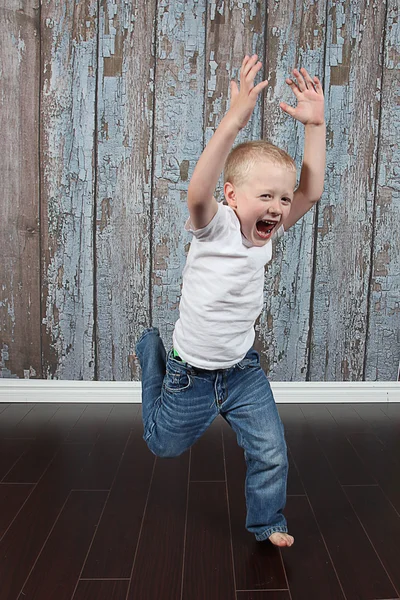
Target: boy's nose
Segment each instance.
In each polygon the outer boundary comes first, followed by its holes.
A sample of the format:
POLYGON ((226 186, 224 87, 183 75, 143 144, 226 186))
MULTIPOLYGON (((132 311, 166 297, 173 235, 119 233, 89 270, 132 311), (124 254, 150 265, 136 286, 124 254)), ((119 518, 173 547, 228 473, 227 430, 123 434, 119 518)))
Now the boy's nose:
POLYGON ((281 204, 279 200, 275 200, 270 207, 270 212, 275 215, 281 215, 282 213, 282 209, 281 204))

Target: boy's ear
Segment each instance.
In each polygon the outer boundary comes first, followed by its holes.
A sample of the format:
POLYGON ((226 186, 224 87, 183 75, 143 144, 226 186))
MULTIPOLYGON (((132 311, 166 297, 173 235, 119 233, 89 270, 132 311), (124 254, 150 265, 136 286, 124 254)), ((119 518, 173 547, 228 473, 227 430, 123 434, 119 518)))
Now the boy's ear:
POLYGON ((224 195, 226 200, 228 204, 231 208, 237 208, 237 204, 235 191, 234 187, 230 182, 226 182, 224 185, 224 195))

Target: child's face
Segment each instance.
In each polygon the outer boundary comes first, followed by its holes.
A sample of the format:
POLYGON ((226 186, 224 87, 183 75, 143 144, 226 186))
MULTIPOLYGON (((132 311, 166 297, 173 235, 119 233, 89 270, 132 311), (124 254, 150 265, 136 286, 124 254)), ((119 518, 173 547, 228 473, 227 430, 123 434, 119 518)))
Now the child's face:
POLYGON ((283 166, 264 160, 256 163, 242 184, 234 186, 228 182, 224 186, 225 197, 229 205, 235 212, 241 224, 241 231, 245 238, 255 246, 262 246, 267 243, 289 214, 296 184, 296 173, 283 166), (264 224, 265 220, 270 221, 272 224, 264 224))

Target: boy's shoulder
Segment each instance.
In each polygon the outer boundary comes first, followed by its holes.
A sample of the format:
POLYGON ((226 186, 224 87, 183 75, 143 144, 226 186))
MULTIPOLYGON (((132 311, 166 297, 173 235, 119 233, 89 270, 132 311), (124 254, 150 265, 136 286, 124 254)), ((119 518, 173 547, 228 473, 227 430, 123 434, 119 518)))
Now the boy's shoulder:
POLYGON ((197 229, 193 226, 190 215, 185 224, 185 231, 192 233, 196 239, 202 240, 214 236, 218 237, 224 234, 226 235, 230 229, 240 229, 240 223, 231 207, 220 202, 218 202, 217 211, 209 223, 204 228, 197 229))

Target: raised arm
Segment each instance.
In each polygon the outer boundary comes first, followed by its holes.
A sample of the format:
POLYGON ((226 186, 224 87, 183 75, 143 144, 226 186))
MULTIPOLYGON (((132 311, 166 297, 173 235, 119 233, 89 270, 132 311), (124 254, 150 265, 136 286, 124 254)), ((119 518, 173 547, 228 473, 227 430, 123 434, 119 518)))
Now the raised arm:
POLYGON ((211 221, 217 210, 218 205, 213 195, 216 185, 224 167, 225 162, 239 131, 247 124, 255 107, 258 95, 267 85, 268 81, 263 81, 254 87, 254 80, 257 74, 262 67, 262 63, 257 60, 257 54, 251 57, 245 55, 240 72, 240 92, 237 83, 231 80, 231 98, 230 107, 201 155, 190 181, 188 191, 188 205, 192 223, 195 229, 203 228, 211 221))
POLYGON ((286 81, 296 96, 298 106, 294 108, 281 101, 280 108, 305 125, 305 134, 303 160, 298 187, 295 192, 290 212, 283 225, 286 230, 299 220, 320 198, 323 192, 326 157, 326 131, 324 113, 324 97, 321 83, 317 77, 311 78, 304 67, 300 72, 294 68, 293 73, 297 80, 297 84, 289 78, 286 81))

